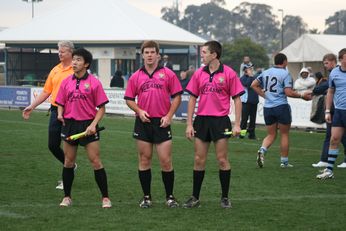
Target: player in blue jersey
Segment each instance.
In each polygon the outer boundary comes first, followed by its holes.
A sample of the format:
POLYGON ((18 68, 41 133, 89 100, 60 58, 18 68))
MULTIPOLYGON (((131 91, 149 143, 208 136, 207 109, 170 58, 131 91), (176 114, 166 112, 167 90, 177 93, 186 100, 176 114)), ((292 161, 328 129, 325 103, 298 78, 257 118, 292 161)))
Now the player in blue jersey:
POLYGON ((322 171, 322 173, 315 176, 319 179, 329 179, 334 177, 333 170, 334 164, 339 152, 338 148, 344 133, 346 126, 346 48, 339 51, 338 57, 340 64, 340 66, 335 67, 330 74, 329 79, 329 86, 327 94, 325 116, 326 122, 328 123, 332 122, 332 126, 330 144, 328 152, 328 164, 327 168, 322 171), (333 102, 335 109, 333 119, 332 118, 330 112, 333 102))
POLYGON ((312 92, 299 93, 293 90, 293 81, 291 76, 286 69, 287 63, 288 63, 286 55, 279 53, 274 57, 274 66, 265 71, 254 80, 251 86, 255 91, 259 95, 265 99, 263 111, 264 111, 264 118, 267 130, 267 135, 264 139, 260 148, 257 154, 257 165, 262 169, 264 162, 264 156, 270 146, 272 145, 276 138, 277 132, 278 128, 281 136, 280 145, 281 162, 280 166, 284 168, 289 167, 294 167, 288 163, 289 137, 289 132, 291 125, 292 118, 291 115, 291 110, 286 97, 301 98, 308 100, 312 92))

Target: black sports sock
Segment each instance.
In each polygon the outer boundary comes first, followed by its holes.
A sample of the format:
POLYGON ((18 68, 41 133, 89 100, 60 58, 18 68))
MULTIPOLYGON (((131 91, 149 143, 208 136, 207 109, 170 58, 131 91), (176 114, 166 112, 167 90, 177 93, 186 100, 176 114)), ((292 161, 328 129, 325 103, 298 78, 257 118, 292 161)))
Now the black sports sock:
POLYGON ((149 170, 138 170, 138 173, 142 189, 144 195, 146 195, 150 196, 151 194, 150 188, 151 184, 151 169, 147 169, 149 170))
POLYGON ((199 196, 201 188, 205 173, 205 170, 200 171, 198 170, 194 170, 193 173, 193 196, 197 199, 199 199, 199 196))
POLYGON ((222 192, 222 198, 228 198, 228 195, 230 186, 231 170, 219 170, 219 176, 222 192))
POLYGON ((165 187, 166 197, 167 198, 171 195, 173 195, 174 179, 174 170, 173 170, 169 172, 163 172, 165 171, 160 172, 162 173, 162 179, 165 187))
POLYGON ((102 169, 94 170, 95 179, 100 190, 102 195, 102 197, 108 197, 108 188, 107 177, 106 172, 104 168, 100 168, 102 169))
POLYGON ((71 197, 71 191, 72 185, 74 178, 74 168, 68 168, 64 167, 63 169, 62 176, 65 197, 71 197))

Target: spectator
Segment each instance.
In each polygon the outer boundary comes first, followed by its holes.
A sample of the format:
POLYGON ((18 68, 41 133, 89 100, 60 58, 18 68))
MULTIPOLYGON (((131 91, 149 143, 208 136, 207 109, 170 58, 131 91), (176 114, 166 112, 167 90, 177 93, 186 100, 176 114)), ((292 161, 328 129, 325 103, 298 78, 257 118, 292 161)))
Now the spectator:
POLYGON ((324 78, 322 73, 321 72, 317 72, 313 75, 315 76, 316 86, 315 87, 321 83, 322 82, 327 81, 327 78, 324 78))
POLYGON ((190 65, 188 70, 186 72, 186 78, 189 79, 191 78, 195 71, 195 67, 192 65, 190 65))
POLYGON ((117 87, 123 89, 124 87, 124 79, 121 71, 119 70, 117 70, 112 78, 110 83, 110 87, 117 87))
POLYGON ((251 61, 249 56, 244 56, 243 58, 243 62, 241 63, 240 68, 239 77, 243 76, 244 74, 244 65, 252 65, 251 61))
POLYGON ((181 71, 180 74, 180 82, 183 89, 184 91, 186 87, 189 82, 190 79, 187 77, 187 71, 181 71))
MULTIPOLYGON (((242 105, 242 109, 241 124, 240 123, 241 130, 243 130, 247 129, 248 137, 250 139, 256 139, 255 130, 256 123, 257 105, 259 101, 259 99, 258 95, 251 87, 252 82, 256 79, 256 78, 253 73, 253 65, 244 65, 244 74, 240 79, 241 82, 244 88, 245 92, 246 93, 241 96, 242 105), (247 122, 249 118, 249 124, 247 127, 247 122)), ((239 138, 243 138, 242 134, 239 138)))
POLYGON ((295 90, 300 93, 303 93, 308 90, 312 90, 316 84, 316 80, 312 77, 309 76, 310 74, 309 70, 306 68, 302 68, 299 75, 298 79, 294 82, 294 90, 295 90))
POLYGON ((173 68, 172 64, 169 60, 169 59, 168 55, 164 55, 163 57, 162 66, 165 67, 169 68, 169 69, 173 70, 173 68))

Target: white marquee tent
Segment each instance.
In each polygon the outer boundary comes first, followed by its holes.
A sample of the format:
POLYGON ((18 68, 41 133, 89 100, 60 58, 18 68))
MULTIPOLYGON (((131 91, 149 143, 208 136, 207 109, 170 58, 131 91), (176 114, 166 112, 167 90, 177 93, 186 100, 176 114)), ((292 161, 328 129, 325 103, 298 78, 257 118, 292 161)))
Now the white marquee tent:
POLYGON ((324 74, 322 63, 322 59, 325 54, 330 53, 337 55, 342 48, 346 48, 346 35, 338 35, 316 34, 304 34, 284 49, 281 52, 287 55, 289 64, 288 67, 291 73, 293 78, 296 78, 302 67, 311 66, 314 72, 320 71, 324 74))
POLYGON ((205 40, 193 34, 163 20, 159 18, 146 13, 122 0, 72 0, 59 8, 43 16, 35 18, 27 23, 17 27, 6 29, 0 32, 0 41, 7 44, 26 43, 55 43, 60 40, 71 40, 77 43, 100 43, 135 44, 140 43, 145 40, 157 40, 160 44, 179 45, 196 45, 204 43, 205 40))
MULTIPOLYGON (((98 64, 97 74, 102 82, 105 86, 109 86, 109 79, 115 68, 113 59, 136 59, 136 51, 144 40, 154 40, 158 42, 164 53, 169 49, 182 48, 188 56, 190 53, 189 45, 202 45, 205 40, 185 30, 154 16, 150 15, 131 5, 125 0, 71 0, 58 8, 39 17, 36 17, 24 24, 16 27, 6 29, 0 32, 0 42, 11 48, 56 48, 57 41, 66 40, 70 40, 79 46, 83 46, 90 50, 98 64)), ((20 72, 17 76, 21 79, 20 72)), ((6 78, 15 79, 11 76, 6 78)), ((198 48, 193 50, 198 52, 198 48)), ((194 56, 198 57, 197 52, 194 56)))

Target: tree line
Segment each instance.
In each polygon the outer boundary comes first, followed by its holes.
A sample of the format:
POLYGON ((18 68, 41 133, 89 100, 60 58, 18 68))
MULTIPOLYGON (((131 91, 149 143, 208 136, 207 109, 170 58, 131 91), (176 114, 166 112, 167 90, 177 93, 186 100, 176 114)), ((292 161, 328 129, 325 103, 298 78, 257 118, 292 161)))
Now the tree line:
POLYGON ((281 23, 281 18, 274 14, 273 9, 270 5, 245 2, 241 3, 233 9, 229 10, 224 8, 225 4, 225 0, 210 0, 210 2, 199 5, 188 5, 183 12, 180 11, 177 2, 169 7, 163 7, 161 11, 163 19, 208 40, 213 39, 217 40, 223 43, 229 43, 244 38, 248 38, 253 42, 262 45, 267 53, 272 53, 281 50, 281 46, 285 47, 305 33, 309 33, 316 34, 320 33, 331 34, 346 34, 346 10, 341 10, 336 12, 325 20, 326 29, 322 32, 315 28, 308 29, 308 26, 300 16, 288 15, 284 16, 282 26, 281 23))

